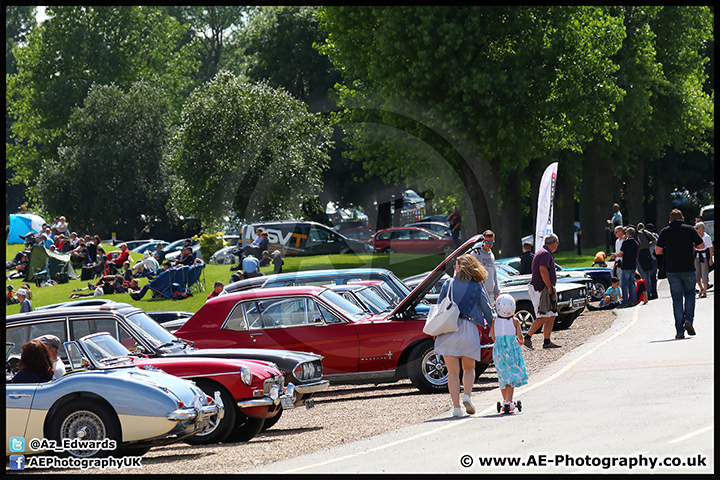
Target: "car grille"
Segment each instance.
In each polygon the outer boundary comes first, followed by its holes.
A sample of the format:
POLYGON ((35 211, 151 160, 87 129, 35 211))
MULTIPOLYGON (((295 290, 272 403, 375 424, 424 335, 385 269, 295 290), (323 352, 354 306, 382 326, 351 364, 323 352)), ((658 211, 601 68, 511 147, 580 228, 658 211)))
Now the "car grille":
POLYGON ((263 384, 263 391, 264 395, 269 395, 273 386, 277 386, 279 389, 280 394, 284 391, 284 375, 276 375, 278 376, 271 377, 265 380, 263 384))
POLYGON ((583 286, 575 289, 564 291, 558 294, 558 301, 566 301, 575 299, 586 298, 587 292, 589 291, 587 287, 583 286))

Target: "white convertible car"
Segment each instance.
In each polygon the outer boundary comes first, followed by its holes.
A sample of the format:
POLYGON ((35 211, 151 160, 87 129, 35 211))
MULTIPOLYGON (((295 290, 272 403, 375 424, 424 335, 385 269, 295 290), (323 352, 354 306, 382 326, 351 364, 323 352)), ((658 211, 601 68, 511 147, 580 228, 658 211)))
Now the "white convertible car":
POLYGON ((111 343, 118 343, 112 336, 105 334, 89 336, 64 344, 72 369, 60 379, 38 384, 6 383, 6 455, 39 453, 31 439, 47 439, 56 441, 59 446, 64 439, 97 440, 113 439, 118 447, 113 451, 102 448, 73 448, 54 454, 82 458, 129 455, 142 455, 153 446, 174 443, 202 431, 208 427, 211 415, 223 415, 224 409, 218 393, 214 400, 191 382, 162 372, 124 366, 112 366, 118 359, 97 354, 103 351, 113 351, 111 343))

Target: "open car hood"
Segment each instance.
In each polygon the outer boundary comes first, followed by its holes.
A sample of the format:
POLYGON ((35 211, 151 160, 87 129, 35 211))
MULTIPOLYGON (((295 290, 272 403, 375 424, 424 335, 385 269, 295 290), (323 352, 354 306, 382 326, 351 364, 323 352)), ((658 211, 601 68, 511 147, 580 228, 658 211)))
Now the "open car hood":
POLYGON ((445 259, 420 283, 412 290, 410 294, 401 301, 392 312, 393 317, 407 318, 414 315, 414 308, 440 278, 445 273, 452 276, 456 259, 463 254, 468 253, 477 242, 483 237, 479 234, 470 238, 445 259))

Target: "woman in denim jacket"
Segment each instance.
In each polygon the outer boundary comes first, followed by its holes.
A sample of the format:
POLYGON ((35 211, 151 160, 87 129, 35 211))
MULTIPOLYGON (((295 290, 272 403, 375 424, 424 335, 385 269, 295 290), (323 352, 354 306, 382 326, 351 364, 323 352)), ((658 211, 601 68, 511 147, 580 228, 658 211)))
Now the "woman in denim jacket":
POLYGON ((459 257, 456 261, 454 278, 445 282, 441 290, 438 300, 439 304, 450 291, 452 300, 456 303, 461 313, 458 322, 458 331, 438 335, 435 339, 435 354, 443 355, 448 372, 448 387, 453 405, 453 416, 462 416, 460 404, 460 366, 463 370, 462 381, 464 392, 463 403, 468 414, 475 414, 475 408, 470 397, 475 378, 475 362, 481 360, 480 335, 477 325, 492 324, 493 315, 487 294, 482 285, 488 274, 485 268, 471 255, 467 254, 459 257))

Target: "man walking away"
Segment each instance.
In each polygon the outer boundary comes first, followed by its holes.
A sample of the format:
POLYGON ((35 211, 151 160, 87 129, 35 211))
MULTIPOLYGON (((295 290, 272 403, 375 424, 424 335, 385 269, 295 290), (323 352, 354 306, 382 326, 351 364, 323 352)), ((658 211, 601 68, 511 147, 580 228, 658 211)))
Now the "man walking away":
POLYGON ((454 248, 456 249, 459 247, 460 243, 459 239, 461 231, 461 227, 462 223, 461 216, 458 207, 454 207, 453 211, 447 218, 452 234, 452 240, 454 248))
POLYGON ((703 244, 703 240, 695 229, 691 226, 683 223, 684 219, 682 212, 678 209, 674 209, 670 213, 668 226, 661 230, 655 250, 657 255, 664 255, 665 268, 672 298, 676 332, 676 339, 683 339, 685 330, 690 335, 695 335, 694 323, 695 297, 695 284, 696 278, 694 262, 694 246, 703 244))
POLYGON ((557 312, 556 273, 553 253, 558 249, 559 241, 557 235, 550 233, 544 238, 544 246, 535 254, 532 264, 532 276, 531 281, 528 285, 528 291, 536 313, 536 319, 524 337, 524 345, 532 350, 532 335, 542 327, 544 335, 544 341, 543 348, 559 348, 560 346, 551 342, 550 338, 557 312))
POLYGON ((522 246, 523 252, 520 257, 519 274, 532 274, 532 263, 534 256, 532 243, 528 242, 524 242, 522 246))

